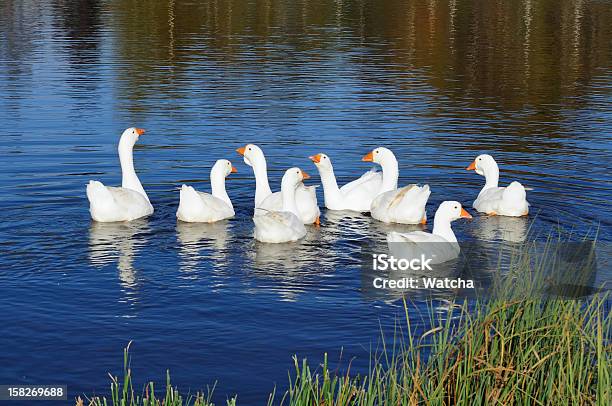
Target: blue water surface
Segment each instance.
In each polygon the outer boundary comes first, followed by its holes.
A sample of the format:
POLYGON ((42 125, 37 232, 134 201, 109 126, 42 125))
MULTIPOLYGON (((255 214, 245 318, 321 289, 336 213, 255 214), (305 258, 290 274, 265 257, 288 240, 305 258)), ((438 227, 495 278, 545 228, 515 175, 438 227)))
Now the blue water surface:
MULTIPOLYGON (((132 340, 132 368, 137 386, 151 379, 164 383, 167 369, 181 390, 200 390, 217 382, 214 399, 219 402, 236 393, 241 404, 262 404, 275 386, 283 392, 294 353, 318 365, 326 351, 333 365, 366 372, 370 355, 404 318, 402 297, 391 292, 372 297, 363 288, 359 254, 364 243, 385 241, 386 231, 415 229, 407 226, 383 226, 365 215, 322 212, 322 227, 312 228, 303 242, 279 246, 256 244, 252 237, 253 173, 234 149, 253 142, 265 150, 272 188, 278 191, 283 170, 297 165, 312 175, 311 184, 320 183, 316 169, 307 157, 321 151, 331 156, 340 185, 371 168, 360 158, 377 145, 393 149, 400 163, 400 184, 427 183, 433 191, 426 210, 431 218, 441 200, 458 200, 469 208, 485 180, 465 169, 479 153, 491 153, 500 164, 502 185, 517 179, 529 188, 530 215, 520 220, 474 216, 473 221, 457 221, 452 225, 460 241, 484 241, 496 247, 521 241, 530 233, 539 239, 558 228, 583 236, 596 234, 602 243, 611 242, 610 214, 612 128, 611 11, 602 1, 513 1, 502 4, 472 1, 329 1, 231 2, 127 1, 25 2, 8 0, 0 4, 0 345, 0 384, 67 384, 70 400, 82 394, 108 393, 109 375, 122 372, 122 349, 132 340), (134 151, 135 166, 156 211, 150 218, 123 224, 96 224, 90 220, 84 186, 91 179, 118 186, 121 177, 116 150, 119 134, 130 125, 147 129, 134 151), (181 183, 209 191, 209 168, 220 158, 230 159, 239 172, 228 177, 227 189, 236 209, 236 218, 214 225, 177 223, 175 216, 181 183)), ((426 293, 416 293, 408 298, 416 328, 425 327, 426 293)), ((439 312, 454 292, 436 292, 439 312)), ((610 279, 609 267, 600 269, 599 280, 610 279)), ((493 270, 485 269, 479 277, 488 278, 493 270)))

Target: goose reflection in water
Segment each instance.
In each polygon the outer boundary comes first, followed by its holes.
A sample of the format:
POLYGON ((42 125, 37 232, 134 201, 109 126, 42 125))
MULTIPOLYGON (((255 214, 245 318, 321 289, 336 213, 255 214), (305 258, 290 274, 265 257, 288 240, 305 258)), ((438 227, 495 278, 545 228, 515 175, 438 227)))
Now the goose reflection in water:
POLYGON ((350 211, 336 211, 326 210, 321 229, 321 240, 328 244, 330 250, 335 260, 344 264, 350 265, 354 261, 357 265, 359 260, 356 254, 355 246, 362 245, 366 239, 367 228, 372 219, 358 212, 350 211))
MULTIPOLYGON (((215 268, 219 265, 226 264, 229 259, 228 244, 231 237, 229 230, 230 226, 228 221, 221 221, 213 223, 193 223, 178 221, 176 227, 178 240, 180 244, 179 254, 181 271, 188 273, 197 271, 199 265, 203 260, 210 259, 217 261, 215 268)), ((195 278, 198 273, 194 273, 195 278)))
POLYGON ((89 249, 89 259, 92 265, 98 267, 102 267, 116 262, 119 273, 119 278, 122 286, 132 289, 136 288, 137 284, 137 278, 133 262, 141 246, 145 243, 145 239, 134 238, 136 235, 148 232, 148 221, 143 219, 127 222, 104 223, 96 222, 92 222, 90 229, 89 249))
POLYGON ((371 252, 383 253, 388 252, 389 248, 387 241, 387 236, 390 232, 407 233, 415 231, 425 231, 426 229, 425 225, 418 224, 414 225, 410 224, 386 223, 378 221, 369 217, 370 222, 366 233, 372 237, 370 242, 371 246, 370 248, 371 252))
POLYGON ((343 234, 363 234, 365 229, 371 221, 370 217, 361 213, 353 211, 347 211, 343 210, 339 211, 326 210, 323 225, 325 228, 327 234, 332 234, 336 235, 343 234))
POLYGON ((317 227, 307 227, 307 233, 305 237, 297 242, 278 244, 271 244, 254 242, 251 271, 253 276, 270 281, 269 285, 257 285, 279 293, 282 298, 288 301, 295 301, 299 295, 314 284, 322 282, 320 276, 332 273, 335 268, 335 257, 323 254, 329 253, 330 241, 324 238, 325 232, 317 227))
POLYGON ((501 240, 512 243, 520 243, 524 242, 528 234, 529 226, 529 219, 526 217, 489 216, 480 216, 473 223, 474 234, 477 239, 487 241, 501 240))
POLYGON ((484 285, 488 285, 496 274, 508 272, 513 260, 522 252, 524 243, 529 233, 529 219, 524 217, 486 216, 479 216, 474 219, 471 232, 474 238, 468 241, 460 241, 461 251, 461 260, 460 265, 465 272, 480 280, 484 285))

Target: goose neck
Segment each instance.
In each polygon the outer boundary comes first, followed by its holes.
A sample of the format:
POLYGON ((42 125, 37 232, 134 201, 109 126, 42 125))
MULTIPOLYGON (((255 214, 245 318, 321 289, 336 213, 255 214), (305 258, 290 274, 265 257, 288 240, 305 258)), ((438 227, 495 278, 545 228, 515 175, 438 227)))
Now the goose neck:
POLYGON ((456 243, 457 241, 456 237, 451 227, 451 221, 447 217, 436 214, 434 221, 434 225, 432 233, 441 237, 450 242, 456 243))
POLYGON ((340 190, 337 184, 334 172, 333 167, 330 166, 329 168, 325 168, 319 169, 320 176, 324 194, 324 198, 326 205, 331 202, 341 198, 340 190))
POLYGON ((231 201, 226 191, 225 184, 225 177, 222 173, 218 172, 213 168, 210 175, 211 185, 211 192, 213 196, 224 201, 228 205, 233 208, 231 201))
POLYGON ((256 182, 255 203, 255 207, 259 206, 272 192, 269 185, 267 173, 267 165, 264 157, 260 160, 256 161, 253 165, 253 169, 255 177, 256 182))
POLYGON ((383 178, 380 193, 383 193, 392 190, 397 189, 397 186, 399 174, 398 164, 396 159, 389 159, 384 161, 381 165, 383 174, 383 178))
POLYGON ((485 186, 484 184, 483 190, 491 188, 498 187, 499 175, 499 169, 496 163, 494 163, 484 171, 485 181, 485 186))
POLYGON ((133 161, 133 146, 125 142, 120 142, 118 149, 119 156, 122 173, 122 187, 130 189, 140 193, 149 201, 148 197, 135 171, 133 161))
POLYGON ((282 211, 287 211, 292 213, 297 216, 299 215, 297 208, 295 196, 296 194, 297 185, 293 184, 283 183, 281 186, 282 208, 282 211))

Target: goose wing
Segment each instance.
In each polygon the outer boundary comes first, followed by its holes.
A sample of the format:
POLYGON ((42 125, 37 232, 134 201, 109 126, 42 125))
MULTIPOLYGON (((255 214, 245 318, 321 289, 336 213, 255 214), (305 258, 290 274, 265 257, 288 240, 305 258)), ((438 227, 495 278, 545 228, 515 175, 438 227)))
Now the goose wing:
POLYGON ((341 193, 346 196, 358 190, 362 191, 368 194, 376 194, 380 189, 382 182, 382 172, 377 172, 375 168, 365 173, 359 178, 352 181, 344 185, 340 188, 341 193))

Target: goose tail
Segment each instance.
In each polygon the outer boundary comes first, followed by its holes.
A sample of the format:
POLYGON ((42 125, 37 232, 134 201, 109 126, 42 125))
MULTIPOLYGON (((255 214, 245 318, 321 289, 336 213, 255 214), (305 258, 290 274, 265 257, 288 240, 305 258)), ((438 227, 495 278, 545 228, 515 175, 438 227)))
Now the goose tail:
POLYGON ((506 187, 503 193, 503 200, 511 202, 520 202, 526 200, 526 191, 523 185, 517 181, 513 181, 511 184, 506 187))
POLYGON ((183 184, 180 190, 180 197, 179 206, 176 214, 179 219, 186 221, 190 218, 189 214, 193 212, 198 206, 199 200, 199 196, 193 187, 183 184))
POLYGON ((115 201, 111 193, 102 183, 98 181, 90 180, 86 188, 86 193, 91 207, 98 206, 103 206, 110 205, 115 201))
POLYGON ((419 200, 421 204, 425 205, 427 202, 431 194, 431 192, 430 188, 428 184, 425 184, 421 189, 420 195, 419 196, 419 200))

